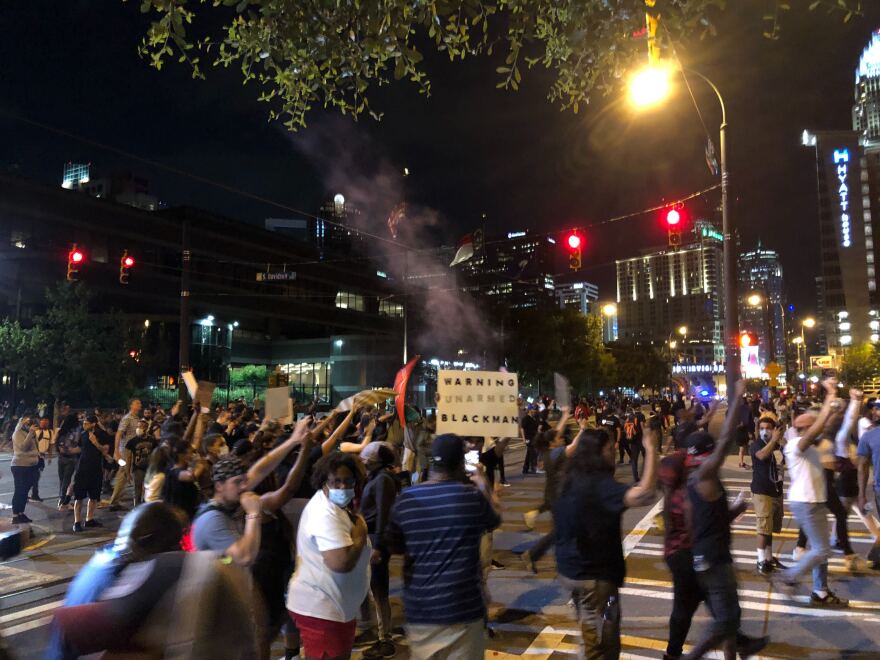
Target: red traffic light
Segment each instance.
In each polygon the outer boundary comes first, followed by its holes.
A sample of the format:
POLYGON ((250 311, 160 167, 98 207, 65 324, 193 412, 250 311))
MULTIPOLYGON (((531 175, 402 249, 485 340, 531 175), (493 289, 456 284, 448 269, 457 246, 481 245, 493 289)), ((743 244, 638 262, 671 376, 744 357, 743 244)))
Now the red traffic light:
POLYGON ((740 345, 743 349, 751 346, 757 343, 755 337, 747 332, 740 335, 740 345))
POLYGON ((670 227, 676 227, 680 224, 681 220, 681 215, 679 211, 673 208, 668 210, 665 218, 666 224, 670 227))
POLYGON ((73 249, 69 254, 69 262, 77 264, 84 262, 84 253, 77 249, 73 249))
POLYGON ((571 250, 579 250, 582 246, 582 239, 580 235, 575 232, 573 232, 567 236, 566 242, 568 246, 571 250))
POLYGON ((122 262, 124 267, 129 268, 133 266, 135 262, 135 261, 131 256, 127 256, 123 258, 122 262))

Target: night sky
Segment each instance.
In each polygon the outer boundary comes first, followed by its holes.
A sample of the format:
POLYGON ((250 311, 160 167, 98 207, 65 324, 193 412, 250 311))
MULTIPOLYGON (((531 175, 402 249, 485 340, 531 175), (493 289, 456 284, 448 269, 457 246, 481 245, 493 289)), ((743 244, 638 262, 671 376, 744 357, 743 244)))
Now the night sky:
MULTIPOLYGON (((429 57, 433 96, 427 100, 405 81, 377 90, 372 106, 386 115, 380 124, 367 117, 356 122, 317 110, 299 136, 267 122, 267 106, 256 101, 256 89, 241 86, 238 71, 208 68, 208 81, 193 81, 184 65, 173 64, 157 73, 135 51, 147 25, 137 2, 78 0, 22 0, 6 2, 0 12, 0 63, 0 167, 15 167, 23 175, 59 185, 64 161, 92 161, 99 173, 125 169, 149 178, 154 192, 165 202, 203 207, 249 222, 294 215, 16 121, 13 117, 26 117, 314 214, 325 199, 349 185, 373 190, 375 209, 394 207, 401 190, 370 185, 376 176, 410 167, 405 195, 435 220, 426 240, 448 244, 477 226, 484 212, 490 234, 525 228, 544 232, 594 223, 682 196, 715 183, 704 162, 705 134, 686 90, 682 89, 661 110, 637 117, 617 97, 598 98, 578 115, 562 113, 545 99, 549 78, 540 68, 526 74, 519 93, 495 90, 497 61, 485 58, 451 64, 438 57, 429 57)), ((854 68, 872 30, 880 27, 880 3, 868 3, 867 15, 844 25, 839 16, 795 11, 784 17, 782 38, 771 42, 762 37, 763 0, 738 0, 718 19, 719 37, 678 46, 681 59, 717 82, 728 105, 733 219, 747 248, 758 241, 782 253, 788 293, 801 312, 814 312, 819 250, 814 152, 799 145, 802 129, 850 129, 854 68)), ((665 241, 656 213, 590 229, 583 276, 598 283, 602 299, 614 296, 613 260, 665 241)), ((693 80, 695 96, 714 139, 721 116, 715 98, 701 82, 693 80)), ((691 217, 704 215, 719 202, 717 193, 688 203, 691 217)), ((375 232, 382 233, 384 217, 374 214, 375 232)))

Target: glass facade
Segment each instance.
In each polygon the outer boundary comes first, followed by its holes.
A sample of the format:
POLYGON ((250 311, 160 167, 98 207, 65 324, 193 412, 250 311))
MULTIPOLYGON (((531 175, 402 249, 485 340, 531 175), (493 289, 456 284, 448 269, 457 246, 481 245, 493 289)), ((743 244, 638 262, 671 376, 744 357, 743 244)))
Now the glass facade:
POLYGON ((301 401, 308 400, 317 400, 323 403, 330 403, 331 389, 332 364, 328 362, 301 362, 299 363, 288 363, 279 365, 280 372, 288 375, 288 382, 293 397, 301 401))

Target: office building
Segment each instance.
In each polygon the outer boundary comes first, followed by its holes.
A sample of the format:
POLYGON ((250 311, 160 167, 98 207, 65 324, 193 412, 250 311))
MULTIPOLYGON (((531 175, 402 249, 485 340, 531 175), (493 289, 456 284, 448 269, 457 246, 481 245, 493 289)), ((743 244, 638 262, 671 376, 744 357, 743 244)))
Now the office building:
POLYGON ((598 311, 594 309, 595 305, 598 300, 598 286, 592 283, 583 281, 577 281, 568 283, 557 283, 555 290, 558 302, 561 309, 568 307, 574 308, 584 315, 598 311))
POLYGON ((128 172, 115 173, 108 176, 94 176, 91 163, 77 163, 69 162, 64 165, 61 185, 63 189, 78 191, 97 198, 106 199, 122 204, 147 211, 154 211, 160 208, 160 203, 157 197, 150 193, 148 180, 142 177, 138 177, 128 172))
POLYGON ((455 267, 463 290, 484 301, 491 307, 509 309, 524 309, 551 306, 556 302, 554 273, 556 272, 558 247, 554 238, 543 235, 534 235, 526 231, 513 231, 503 236, 486 238, 482 245, 475 247, 474 256, 455 267))
POLYGON ((724 348, 722 338, 723 312, 722 235, 710 222, 702 220, 695 223, 691 237, 678 248, 665 248, 646 252, 640 256, 616 261, 617 293, 618 341, 622 343, 664 347, 675 341, 675 350, 684 361, 700 364, 712 364, 724 361, 724 348))
POLYGON ((785 317, 785 302, 783 288, 783 274, 778 253, 772 250, 764 249, 759 242, 757 249, 740 253, 738 260, 739 330, 753 332, 759 338, 759 364, 763 367, 772 361, 784 367, 786 350, 785 317))

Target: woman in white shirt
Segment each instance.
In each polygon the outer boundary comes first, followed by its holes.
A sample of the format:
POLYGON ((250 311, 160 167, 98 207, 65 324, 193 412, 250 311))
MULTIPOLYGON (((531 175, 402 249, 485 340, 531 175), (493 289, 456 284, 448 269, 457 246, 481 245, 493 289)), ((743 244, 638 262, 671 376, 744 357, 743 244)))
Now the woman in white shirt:
POLYGON ((363 489, 364 471, 358 458, 352 455, 334 452, 322 458, 313 468, 312 485, 318 490, 306 506, 300 519, 296 541, 297 556, 295 572, 289 583, 287 607, 300 633, 304 659, 309 660, 349 660, 354 642, 357 615, 369 588, 371 547, 364 518, 353 509, 353 499, 363 489))

